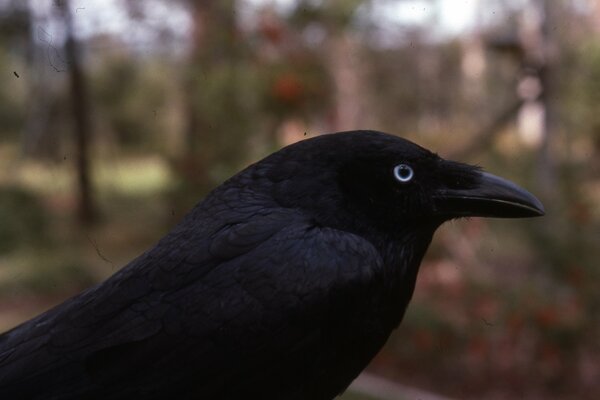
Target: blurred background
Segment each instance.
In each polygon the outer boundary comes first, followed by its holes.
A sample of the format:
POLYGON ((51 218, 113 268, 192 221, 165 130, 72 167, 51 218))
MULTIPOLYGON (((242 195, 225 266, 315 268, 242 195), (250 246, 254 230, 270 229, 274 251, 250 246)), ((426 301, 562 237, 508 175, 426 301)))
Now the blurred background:
POLYGON ((447 157, 480 165, 531 190, 544 201, 548 216, 533 220, 460 220, 441 227, 421 268, 415 296, 402 325, 345 397, 356 399, 508 399, 599 399, 600 389, 600 4, 592 0, 296 0, 0 0, 0 332, 13 326, 109 276, 165 234, 206 192, 243 167, 286 144, 326 132, 363 128, 380 130, 406 137, 447 157))

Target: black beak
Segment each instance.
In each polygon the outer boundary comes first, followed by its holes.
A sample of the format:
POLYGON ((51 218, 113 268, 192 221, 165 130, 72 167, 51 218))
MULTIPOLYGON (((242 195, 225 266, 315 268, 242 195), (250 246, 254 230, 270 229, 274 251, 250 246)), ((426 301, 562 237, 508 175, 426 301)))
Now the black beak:
POLYGON ((446 189, 439 191, 435 198, 435 206, 438 213, 448 217, 461 217, 472 216, 506 218, 519 218, 543 216, 545 212, 542 203, 534 196, 526 190, 507 180, 485 172, 477 172, 480 174, 474 187, 467 189, 446 189))

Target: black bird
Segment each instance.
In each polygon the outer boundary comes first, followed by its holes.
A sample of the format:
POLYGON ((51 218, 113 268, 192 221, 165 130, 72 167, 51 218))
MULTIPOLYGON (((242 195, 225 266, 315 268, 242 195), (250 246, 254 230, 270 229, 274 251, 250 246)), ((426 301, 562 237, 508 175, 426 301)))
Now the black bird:
POLYGON ((0 336, 0 399, 230 399, 259 398, 264 400, 311 399, 332 399, 347 387, 378 351, 401 320, 413 292, 419 265, 436 228, 446 220, 467 216, 504 217, 529 217, 543 215, 543 205, 532 195, 512 183, 468 165, 442 159, 435 154, 404 139, 373 131, 356 131, 316 137, 288 146, 240 172, 210 193, 163 239, 106 281, 0 336))

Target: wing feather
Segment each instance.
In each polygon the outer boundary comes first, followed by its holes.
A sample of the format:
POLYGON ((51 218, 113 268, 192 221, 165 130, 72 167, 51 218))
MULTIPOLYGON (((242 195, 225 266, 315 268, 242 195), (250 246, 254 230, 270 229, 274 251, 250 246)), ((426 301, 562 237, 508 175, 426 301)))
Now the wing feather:
MULTIPOLYGON (((108 280, 0 337, 0 393, 15 399, 69 399, 98 396, 104 399, 124 398, 135 394, 144 398, 165 398, 178 393, 184 399, 192 393, 202 394, 204 398, 232 398, 238 395, 256 394, 265 399, 288 398, 285 394, 300 393, 304 390, 287 378, 319 366, 328 355, 338 329, 353 327, 352 312, 369 304, 357 304, 357 299, 372 288, 381 268, 380 256, 371 244, 352 234, 315 226, 294 211, 253 210, 253 217, 246 222, 232 221, 213 228, 210 234, 182 226, 173 231, 152 250, 144 254, 108 280)), ((317 381, 305 385, 321 385, 317 381)))

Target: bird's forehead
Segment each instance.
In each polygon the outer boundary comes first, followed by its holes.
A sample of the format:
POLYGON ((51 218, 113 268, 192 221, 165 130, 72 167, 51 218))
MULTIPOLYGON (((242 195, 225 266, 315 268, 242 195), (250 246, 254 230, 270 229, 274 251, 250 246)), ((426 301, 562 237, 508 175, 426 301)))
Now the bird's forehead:
MULTIPOLYGON (((359 131, 355 132, 343 133, 324 135, 304 143, 311 149, 302 153, 312 158, 317 157, 327 159, 331 161, 337 160, 343 162, 351 161, 354 159, 370 159, 374 161, 395 160, 412 160, 437 158, 437 156, 426 149, 408 140, 399 137, 372 131, 359 131)), ((297 149, 303 151, 304 149, 297 149)))
POLYGON ((406 162, 416 165, 429 165, 436 162, 439 158, 433 153, 405 139, 390 135, 371 131, 356 131, 344 133, 328 134, 302 141, 289 146, 274 154, 263 163, 259 163, 258 170, 265 174, 270 181, 278 182, 300 177, 310 177, 310 181, 326 181, 343 170, 357 172, 361 170, 370 171, 391 167, 400 163, 406 162))

